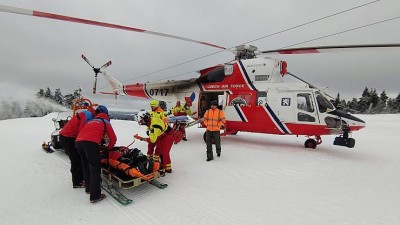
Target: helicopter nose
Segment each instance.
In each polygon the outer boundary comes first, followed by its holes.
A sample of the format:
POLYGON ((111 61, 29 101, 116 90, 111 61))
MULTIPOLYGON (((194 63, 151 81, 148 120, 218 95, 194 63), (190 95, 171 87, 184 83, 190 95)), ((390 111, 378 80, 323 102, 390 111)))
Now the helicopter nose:
POLYGON ((366 122, 354 116, 350 116, 352 117, 351 119, 348 123, 349 127, 350 127, 350 131, 356 131, 364 128, 365 126, 366 128, 366 122))

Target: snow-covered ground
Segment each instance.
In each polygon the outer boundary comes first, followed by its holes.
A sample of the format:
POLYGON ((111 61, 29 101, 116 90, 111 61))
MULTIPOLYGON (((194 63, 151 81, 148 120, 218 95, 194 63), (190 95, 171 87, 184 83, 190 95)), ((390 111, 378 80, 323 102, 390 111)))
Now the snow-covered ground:
MULTIPOLYGON (((205 143, 201 140, 204 130, 193 127, 188 130, 188 141, 174 146, 171 153, 173 164, 173 173, 167 175, 159 180, 168 184, 168 188, 162 190, 147 184, 123 192, 135 202, 128 206, 122 206, 109 196, 103 201, 96 204, 89 204, 89 196, 85 194, 83 189, 72 189, 68 158, 61 152, 48 154, 41 150, 41 145, 44 140, 48 141, 54 128, 51 120, 56 114, 52 114, 42 118, 26 118, 0 121, 0 139, 2 144, 0 162, 1 173, 0 206, 0 224, 48 225, 63 224, 136 224, 140 225, 199 224, 275 224, 318 225, 332 224, 339 225, 350 224, 355 225, 400 224, 400 154, 398 145, 400 125, 400 115, 358 115, 368 123, 365 129, 355 133, 356 145, 354 149, 350 149, 332 145, 334 136, 323 137, 323 143, 314 150, 303 148, 305 137, 283 136, 243 133, 223 138, 222 149, 222 156, 210 162, 205 161, 205 143)), ((134 133, 144 134, 146 127, 140 127, 134 122, 113 120, 112 124, 118 137, 118 145, 127 145, 132 142, 134 133)), ((145 142, 137 142, 132 146, 146 150, 145 142)))

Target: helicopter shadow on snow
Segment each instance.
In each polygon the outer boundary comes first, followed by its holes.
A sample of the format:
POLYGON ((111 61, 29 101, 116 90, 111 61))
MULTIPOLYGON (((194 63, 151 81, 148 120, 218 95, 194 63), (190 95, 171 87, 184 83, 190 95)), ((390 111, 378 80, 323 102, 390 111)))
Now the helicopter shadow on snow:
POLYGON ((303 139, 299 140, 293 139, 293 138, 285 142, 285 138, 289 138, 284 136, 279 136, 278 139, 271 135, 267 135, 263 138, 253 137, 251 138, 247 135, 239 135, 222 137, 222 145, 229 145, 227 144, 237 146, 244 145, 248 149, 254 147, 258 150, 274 152, 297 152, 301 151, 309 153, 318 154, 328 157, 332 157, 341 159, 361 161, 375 161, 377 156, 363 152, 356 148, 351 149, 337 146, 335 146, 329 142, 330 139, 325 141, 315 149, 305 148, 304 145, 303 139), (260 148, 261 145, 264 148, 260 148))

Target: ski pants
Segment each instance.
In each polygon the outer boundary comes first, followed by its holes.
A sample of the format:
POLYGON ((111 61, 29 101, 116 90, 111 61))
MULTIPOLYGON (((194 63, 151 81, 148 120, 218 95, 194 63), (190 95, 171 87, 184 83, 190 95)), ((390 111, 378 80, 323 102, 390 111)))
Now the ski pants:
POLYGON ((83 169, 83 173, 85 182, 85 191, 90 193, 90 200, 95 200, 100 198, 101 194, 100 181, 101 183, 101 161, 99 145, 97 143, 88 141, 79 141, 75 143, 81 157, 83 169))
POLYGON ((169 169, 171 169, 171 164, 170 151, 174 142, 174 140, 173 136, 168 133, 167 133, 164 135, 160 136, 156 143, 156 147, 155 152, 156 155, 160 155, 162 168, 169 169))
POLYGON ((73 186, 79 186, 83 180, 83 171, 82 167, 81 158, 75 146, 75 138, 73 137, 66 137, 62 135, 60 135, 60 143, 63 148, 65 152, 69 152, 68 156, 69 156, 71 164, 70 171, 72 175, 72 180, 73 186))
POLYGON ((207 158, 209 159, 213 159, 213 153, 212 149, 213 139, 216 146, 216 152, 217 154, 221 153, 221 146, 220 135, 220 131, 211 131, 207 130, 206 133, 207 152, 207 158))

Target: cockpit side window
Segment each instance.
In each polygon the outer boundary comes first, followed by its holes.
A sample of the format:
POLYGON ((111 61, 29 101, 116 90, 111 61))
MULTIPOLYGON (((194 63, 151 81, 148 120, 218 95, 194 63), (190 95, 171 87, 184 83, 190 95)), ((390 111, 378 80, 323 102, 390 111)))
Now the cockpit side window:
POLYGON ((334 108, 334 107, 320 92, 316 92, 316 98, 319 110, 319 112, 323 113, 327 111, 328 109, 333 110, 334 108))

